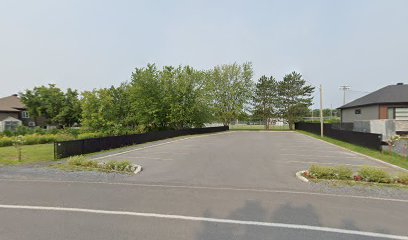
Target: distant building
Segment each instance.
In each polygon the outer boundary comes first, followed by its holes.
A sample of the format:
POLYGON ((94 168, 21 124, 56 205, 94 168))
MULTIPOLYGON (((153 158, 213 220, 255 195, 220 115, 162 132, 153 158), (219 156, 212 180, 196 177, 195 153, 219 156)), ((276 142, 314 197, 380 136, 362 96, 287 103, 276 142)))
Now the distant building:
POLYGON ((341 110, 341 122, 345 125, 351 125, 354 131, 370 132, 375 133, 382 133, 385 138, 398 133, 405 134, 408 132, 408 85, 401 83, 397 83, 399 84, 387 86, 351 102, 338 108, 341 110))
POLYGON ((16 94, 8 97, 0 98, 0 132, 7 130, 13 131, 18 125, 30 126, 34 127, 35 123, 30 117, 25 106, 21 101, 19 97, 16 94))

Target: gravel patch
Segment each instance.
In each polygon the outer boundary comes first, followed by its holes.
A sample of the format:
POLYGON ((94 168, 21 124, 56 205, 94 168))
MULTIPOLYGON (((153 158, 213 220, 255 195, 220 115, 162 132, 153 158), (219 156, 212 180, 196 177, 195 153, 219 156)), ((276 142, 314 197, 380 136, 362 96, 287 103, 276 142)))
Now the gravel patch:
POLYGON ((386 198, 391 198, 408 200, 408 188, 402 188, 383 186, 366 186, 358 185, 350 186, 342 184, 341 186, 336 186, 329 182, 323 181, 324 182, 315 183, 313 182, 305 183, 305 190, 313 192, 344 195, 353 195, 373 197, 386 198))

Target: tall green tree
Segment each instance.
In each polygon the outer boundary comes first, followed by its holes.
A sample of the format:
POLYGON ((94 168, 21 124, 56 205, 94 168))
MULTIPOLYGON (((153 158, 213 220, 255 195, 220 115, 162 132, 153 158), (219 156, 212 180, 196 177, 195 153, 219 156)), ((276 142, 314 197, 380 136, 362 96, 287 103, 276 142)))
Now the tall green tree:
POLYGON ((59 111, 59 112, 55 118, 54 121, 58 122, 61 125, 70 127, 74 125, 75 124, 79 124, 81 119, 82 110, 79 98, 79 94, 77 90, 73 90, 70 88, 68 88, 66 93, 64 94, 64 98, 62 106, 59 111))
POLYGON ((126 84, 123 84, 116 88, 114 87, 99 89, 91 91, 86 91, 82 93, 82 98, 81 103, 83 111, 82 112, 82 125, 86 130, 103 132, 109 134, 116 135, 129 133, 134 131, 136 124, 130 108, 129 95, 126 84))
POLYGON ((132 101, 132 110, 135 114, 139 127, 144 131, 168 129, 178 129, 203 126, 210 118, 208 95, 205 90, 207 75, 202 71, 198 71, 188 66, 184 67, 180 66, 176 68, 171 66, 165 66, 162 70, 158 70, 156 66, 150 64, 145 68, 138 68, 132 75, 132 79, 130 85, 130 89, 132 101))
MULTIPOLYGON (((71 123, 62 117, 61 119, 61 112, 64 111, 64 105, 66 102, 66 97, 63 91, 54 84, 49 84, 48 86, 44 86, 36 87, 31 90, 27 90, 23 93, 20 94, 21 100, 26 106, 30 114, 38 125, 37 121, 40 117, 46 119, 48 124, 61 125, 68 125, 71 123)), ((69 101, 75 101, 71 98, 78 96, 74 93, 70 92, 69 101)), ((77 108, 75 109, 70 109, 73 111, 80 110, 77 108)))
POLYGON ((253 103, 254 107, 253 112, 254 117, 258 118, 263 120, 265 124, 265 129, 270 129, 270 120, 275 114, 276 105, 278 104, 278 86, 277 82, 274 77, 270 77, 262 76, 259 80, 255 87, 253 99, 253 103))
POLYGON ((308 109, 312 104, 313 97, 312 97, 315 87, 306 84, 306 81, 303 79, 301 73, 293 72, 284 76, 283 81, 278 82, 279 104, 279 109, 281 114, 288 122, 290 129, 293 129, 294 123, 301 120, 305 116, 309 113, 308 109))
MULTIPOLYGON (((131 111, 135 114, 139 127, 142 131, 159 130, 168 128, 169 118, 168 120, 170 106, 166 100, 166 84, 164 80, 165 78, 160 77, 160 72, 154 64, 148 64, 146 68, 136 68, 131 77, 130 87, 131 105, 131 111)), ((165 74, 174 74, 172 70, 168 70, 165 74)), ((170 79, 173 76, 169 76, 170 79)))
POLYGON ((165 67, 160 75, 163 80, 162 80, 165 84, 165 99, 169 107, 168 119, 170 128, 178 129, 196 127, 202 127, 206 123, 210 121, 210 114, 209 103, 205 88, 206 74, 202 71, 198 71, 188 66, 183 67, 179 66, 178 68, 174 69, 170 67, 165 67))
POLYGON ((253 84, 252 78, 253 72, 251 63, 245 63, 241 65, 235 64, 217 66, 212 70, 208 84, 208 89, 212 102, 212 108, 214 115, 217 120, 222 122, 227 127, 232 121, 237 119, 240 114, 244 111, 245 107, 250 101, 252 96, 253 84))

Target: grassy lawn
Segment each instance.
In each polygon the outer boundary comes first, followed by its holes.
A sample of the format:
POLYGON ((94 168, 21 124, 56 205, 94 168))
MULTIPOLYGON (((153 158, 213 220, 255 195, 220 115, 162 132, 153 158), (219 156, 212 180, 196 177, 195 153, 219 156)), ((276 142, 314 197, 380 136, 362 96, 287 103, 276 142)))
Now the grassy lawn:
POLYGON ((396 154, 395 153, 393 157, 387 152, 382 153, 379 151, 374 150, 355 145, 327 137, 322 138, 318 135, 303 131, 297 131, 297 132, 328 142, 347 149, 352 151, 366 155, 380 160, 400 167, 406 169, 408 169, 408 159, 405 158, 396 154))
MULTIPOLYGON (((265 130, 265 126, 263 125, 230 125, 230 130, 237 131, 241 130, 245 130, 248 131, 248 130, 252 131, 265 130)), ((269 132, 270 131, 284 131, 289 130, 289 127, 287 126, 270 126, 269 132)))
POLYGON ((54 149, 53 144, 39 144, 37 145, 28 145, 22 146, 22 161, 20 162, 18 161, 17 152, 16 148, 14 146, 4 147, 0 147, 0 166, 5 165, 16 165, 34 163, 52 161, 54 156, 54 149))

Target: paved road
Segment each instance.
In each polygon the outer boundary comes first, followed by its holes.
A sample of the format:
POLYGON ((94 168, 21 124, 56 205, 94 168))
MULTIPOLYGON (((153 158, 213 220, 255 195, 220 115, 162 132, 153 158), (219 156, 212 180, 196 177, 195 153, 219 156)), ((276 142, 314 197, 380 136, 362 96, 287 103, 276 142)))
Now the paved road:
POLYGON ((84 175, 64 175, 72 177, 59 178, 52 174, 43 174, 42 178, 38 175, 26 170, 13 174, 0 170, 0 239, 374 239, 398 238, 407 240, 408 192, 403 190, 380 190, 356 192, 347 188, 335 189, 303 183, 294 177, 295 172, 306 168, 313 162, 324 164, 372 165, 394 171, 385 165, 296 133, 246 132, 231 132, 206 136, 198 136, 178 141, 154 143, 119 155, 107 156, 98 160, 125 159, 142 165, 145 169, 140 175, 107 179, 101 182, 84 175))

